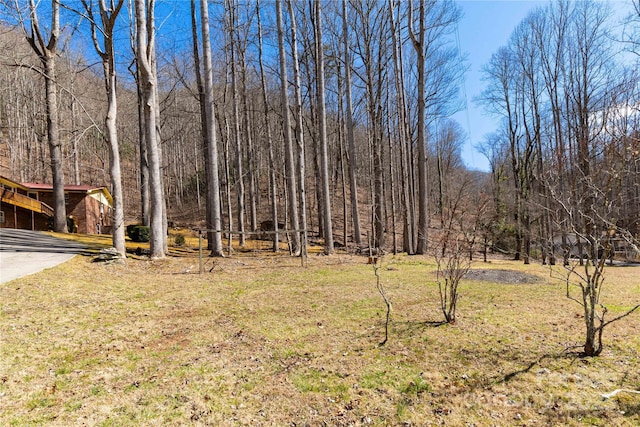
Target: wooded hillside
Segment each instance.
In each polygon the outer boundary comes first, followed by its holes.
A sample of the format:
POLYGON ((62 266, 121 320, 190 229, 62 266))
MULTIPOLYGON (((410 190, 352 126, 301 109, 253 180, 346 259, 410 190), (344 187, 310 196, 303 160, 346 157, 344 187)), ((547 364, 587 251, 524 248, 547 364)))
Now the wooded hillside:
POLYGON ((168 222, 210 228, 208 243, 213 255, 222 254, 221 231, 255 232, 265 222, 304 232, 289 234, 292 252, 304 251, 309 233, 323 240, 328 255, 338 243, 412 253, 457 249, 502 251, 526 262, 535 257, 547 262, 607 247, 612 251, 634 247, 640 232, 640 91, 637 61, 640 12, 628 18, 622 32, 609 6, 596 1, 554 1, 527 16, 485 67, 486 90, 478 101, 502 120, 502 126, 480 144, 492 167, 489 173, 468 170, 459 156, 466 132, 449 117, 463 106, 460 90, 466 65, 454 39, 461 12, 453 0, 300 2, 295 0, 199 2, 54 1, 46 2, 0 2, 0 154, 3 174, 16 180, 99 185, 108 183, 114 196, 114 246, 124 252, 124 223, 141 222, 151 226, 152 256, 164 257, 168 222))

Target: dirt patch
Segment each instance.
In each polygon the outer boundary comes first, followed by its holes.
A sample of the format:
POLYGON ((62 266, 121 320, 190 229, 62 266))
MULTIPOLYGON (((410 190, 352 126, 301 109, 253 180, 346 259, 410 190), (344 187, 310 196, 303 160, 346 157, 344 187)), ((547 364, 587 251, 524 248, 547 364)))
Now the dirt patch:
POLYGON ((497 283, 512 284, 530 284, 539 283, 543 280, 537 276, 512 270, 506 270, 500 269, 496 270, 482 269, 472 269, 463 277, 468 280, 484 281, 497 283))

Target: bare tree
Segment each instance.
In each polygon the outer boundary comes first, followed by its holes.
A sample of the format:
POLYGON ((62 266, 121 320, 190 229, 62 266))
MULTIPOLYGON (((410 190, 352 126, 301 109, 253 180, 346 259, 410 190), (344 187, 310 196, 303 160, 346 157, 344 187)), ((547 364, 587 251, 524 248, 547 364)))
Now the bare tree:
POLYGON ((628 33, 623 35, 623 41, 629 45, 628 49, 636 55, 640 56, 640 29, 638 24, 640 23, 640 0, 633 0, 631 1, 633 9, 627 18, 626 16, 625 24, 628 26, 628 33))
MULTIPOLYGON (((141 225, 150 226, 150 201, 149 178, 149 168, 147 152, 146 129, 145 121, 143 93, 141 81, 141 72, 136 60, 131 65, 129 69, 136 83, 138 137, 139 145, 139 165, 140 209, 141 225)), ((135 57, 137 49, 135 41, 137 37, 135 33, 135 28, 131 29, 131 46, 135 57)), ((134 15, 130 10, 130 16, 134 15)), ((133 19, 132 28, 135 23, 133 19)))
POLYGON ((47 134, 53 182, 54 208, 54 220, 53 227, 56 232, 67 233, 66 211, 64 189, 64 171, 62 147, 62 142, 59 137, 59 118, 56 61, 58 54, 58 44, 60 36, 60 1, 56 0, 51 0, 51 21, 47 38, 39 22, 36 1, 30 0, 28 8, 28 18, 24 18, 20 15, 20 22, 26 38, 42 65, 42 73, 45 82, 47 129, 47 134))
POLYGON ((409 1, 409 32, 417 58, 417 97, 418 101, 417 118, 418 175, 418 199, 419 203, 418 214, 418 223, 417 234, 418 240, 416 250, 416 254, 425 254, 427 250, 427 237, 429 221, 428 201, 427 162, 426 134, 425 130, 426 112, 425 53, 426 45, 426 10, 425 0, 419 0, 419 7, 417 36, 412 21, 413 1, 409 1))
POLYGON ((327 133, 325 102, 325 80, 322 20, 322 2, 318 1, 315 4, 315 26, 316 76, 316 85, 318 132, 318 140, 320 155, 320 165, 322 204, 321 208, 323 212, 324 251, 326 255, 333 254, 334 250, 333 243, 333 230, 331 214, 331 208, 328 163, 329 163, 327 133))
MULTIPOLYGON (((245 149, 243 152, 245 154, 247 170, 247 177, 249 189, 248 193, 249 203, 249 217, 250 229, 255 232, 257 229, 257 206, 259 194, 257 188, 257 178, 256 174, 258 171, 255 166, 256 158, 254 139, 252 133, 252 127, 250 123, 250 115, 253 109, 249 104, 248 84, 247 80, 248 70, 247 58, 248 40, 247 30, 241 31, 245 28, 251 28, 251 16, 250 11, 245 21, 236 23, 234 30, 238 59, 234 63, 239 63, 240 80, 242 104, 242 132, 245 149)), ((238 21, 239 12, 237 8, 234 15, 238 21)))
POLYGON ((273 141, 269 117, 269 107, 267 95, 267 89, 266 76, 263 57, 264 57, 262 24, 261 17, 260 0, 256 1, 256 8, 258 32, 259 63, 263 104, 264 124, 268 147, 269 169, 269 180, 271 216, 274 231, 273 240, 273 250, 278 252, 279 246, 278 223, 277 187, 276 176, 276 166, 274 156, 274 152, 273 141))
POLYGON ((370 258, 371 262, 376 278, 376 287, 382 298, 385 304, 386 309, 385 322, 385 333, 384 340, 378 344, 381 346, 385 345, 388 341, 389 335, 389 328, 392 308, 392 304, 387 295, 385 287, 381 280, 380 271, 381 266, 382 267, 382 256, 371 256, 372 249, 371 244, 369 244, 370 258))
POLYGON ((450 196, 451 200, 446 212, 437 244, 432 247, 437 267, 437 278, 440 300, 440 307, 447 323, 452 324, 456 322, 456 313, 459 296, 458 287, 462 278, 469 271, 471 264, 471 257, 467 255, 472 249, 469 245, 471 232, 465 209, 466 194, 470 184, 467 180, 462 180, 450 196))
POLYGON ((459 296, 458 288, 461 280, 470 268, 471 262, 467 254, 468 250, 465 240, 459 236, 453 237, 449 235, 449 241, 441 241, 439 250, 435 250, 435 257, 437 268, 437 279, 440 301, 440 307, 443 313, 446 322, 452 324, 456 323, 456 313, 459 296))
POLYGON ((302 95, 300 65, 298 53, 298 46, 297 27, 295 14, 291 0, 287 0, 287 6, 290 18, 292 54, 295 100, 294 108, 296 125, 295 127, 296 150, 298 158, 297 162, 298 176, 299 219, 299 226, 302 230, 301 234, 301 255, 306 258, 307 250, 307 212, 306 189, 306 167, 304 131, 302 95))
POLYGON ((161 170, 161 161, 160 144, 157 126, 158 107, 157 92, 157 76, 155 66, 155 0, 135 0, 136 42, 136 59, 140 72, 140 81, 144 103, 144 113, 145 133, 149 168, 150 200, 150 254, 152 258, 163 258, 165 255, 166 229, 164 225, 166 216, 164 205, 163 186, 161 170))
MULTIPOLYGON (((195 143, 194 147, 196 166, 196 183, 198 206, 199 210, 201 208, 200 187, 200 181, 198 165, 198 153, 200 153, 200 146, 205 154, 205 159, 207 155, 208 128, 206 112, 204 82, 202 68, 199 39, 197 9, 195 0, 190 0, 191 26, 192 43, 193 57, 197 90, 197 99, 199 103, 201 141, 195 143)), ((206 196, 206 209, 205 218, 208 219, 211 211, 211 198, 206 196)), ((208 240, 208 249, 211 250, 212 243, 214 239, 212 232, 207 232, 208 240)), ((209 166, 205 160, 205 177, 209 166)), ((209 228, 208 222, 206 227, 209 228)))
POLYGON ((354 242, 358 245, 362 245, 358 199, 358 191, 356 173, 357 162, 355 144, 353 115, 352 94, 351 64, 349 38, 347 8, 347 0, 342 0, 342 29, 343 33, 342 35, 344 63, 345 82, 346 90, 345 94, 346 102, 346 124, 348 149, 349 181, 351 208, 351 214, 353 225, 353 236, 354 242))
POLYGON ((67 68, 71 71, 68 91, 70 95, 69 106, 71 117, 71 127, 70 131, 72 166, 73 185, 81 185, 80 166, 79 130, 78 115, 78 101, 75 93, 76 85, 76 79, 79 74, 78 70, 80 67, 80 60, 74 61, 72 54, 67 54, 67 68))
POLYGON ((296 178, 290 114, 289 108, 288 89, 288 83, 284 37, 284 31, 281 0, 276 0, 276 10, 278 33, 278 40, 280 67, 281 88, 280 86, 283 120, 283 129, 285 148, 285 168, 287 180, 287 192, 290 226, 296 231, 291 237, 292 252, 295 254, 300 252, 300 234, 297 232, 299 225, 296 178))
POLYGON ((609 311, 602 298, 607 268, 606 262, 613 252, 612 237, 617 237, 633 248, 636 254, 640 254, 639 242, 627 229, 621 228, 614 222, 621 207, 618 200, 612 200, 610 191, 615 175, 612 170, 606 170, 597 177, 583 176, 580 185, 582 191, 577 201, 570 192, 560 193, 561 188, 557 184, 549 183, 554 202, 558 204, 563 214, 557 218, 569 223, 569 228, 574 237, 574 249, 579 259, 586 258, 586 262, 582 263, 574 258, 570 263, 564 266, 564 270, 552 270, 556 277, 560 276, 566 285, 566 296, 580 305, 583 309, 585 332, 583 348, 585 356, 599 356, 603 349, 603 333, 605 328, 614 322, 628 316, 640 308, 640 303, 610 319, 605 318, 609 311), (588 230, 583 227, 585 221, 592 225, 588 230), (579 247, 576 243, 577 238, 585 243, 579 247), (589 201, 589 205, 584 204, 585 199, 589 201))
POLYGON ((245 186, 243 148, 241 129, 240 106, 240 95, 238 87, 238 62, 236 56, 237 44, 237 26, 236 15, 237 13, 235 0, 229 0, 224 3, 228 9, 229 18, 228 19, 230 41, 229 42, 230 62, 229 64, 231 77, 232 91, 233 124, 235 147, 235 161, 237 208, 237 217, 239 236, 239 245, 244 248, 246 239, 245 230, 245 186))
POLYGON ((0 77, 1 94, 0 107, 2 111, 0 138, 5 145, 9 161, 6 165, 14 176, 19 177, 20 181, 25 182, 33 180, 41 180, 45 183, 49 178, 47 172, 51 168, 47 165, 46 114, 41 113, 46 103, 45 97, 46 93, 33 84, 32 70, 40 71, 40 60, 34 56, 32 49, 24 37, 24 33, 4 30, 0 34, 1 50, 7 54, 0 63, 2 70, 0 77))
MULTIPOLYGON (((598 111, 606 111, 608 100, 604 95, 609 88, 609 77, 613 71, 613 62, 610 57, 611 50, 609 29, 607 23, 610 11, 605 4, 577 2, 569 29, 570 33, 569 48, 575 53, 567 56, 567 96, 571 101, 568 125, 575 138, 574 159, 576 170, 571 181, 575 192, 585 195, 583 202, 586 210, 591 203, 588 180, 595 172, 592 163, 597 158, 598 142, 595 137, 602 131, 605 122, 599 119, 593 114, 598 111)), ((591 236, 589 230, 593 227, 587 215, 583 226, 587 236, 591 236)), ((594 252, 597 247, 593 240, 589 245, 594 252)), ((595 259, 595 254, 590 255, 595 259)))
POLYGON ((636 248, 638 243, 620 218, 625 204, 633 203, 633 199, 627 199, 624 192, 616 191, 616 180, 624 166, 612 160, 610 155, 615 153, 615 141, 611 141, 605 131, 608 117, 619 108, 611 86, 611 76, 616 74, 615 62, 611 60, 612 45, 607 23, 611 12, 604 4, 577 2, 569 28, 568 48, 573 52, 567 58, 567 90, 570 103, 569 130, 575 137, 575 145, 571 151, 574 169, 570 191, 563 191, 553 186, 553 196, 577 241, 578 266, 583 259, 587 260, 578 268, 574 262, 568 265, 566 277, 567 296, 582 305, 584 311, 586 332, 584 350, 585 356, 598 356, 602 350, 602 333, 606 326, 638 309, 640 304, 612 319, 606 321, 607 307, 600 301, 604 282, 605 262, 612 250, 611 237, 616 236, 636 248), (580 290, 577 298, 570 292, 575 286, 580 290))
POLYGON ((457 170, 462 170, 461 148, 465 137, 464 132, 459 124, 452 120, 444 119, 446 120, 438 120, 432 133, 434 142, 431 147, 430 153, 436 164, 434 169, 437 169, 438 197, 438 211, 440 218, 440 223, 441 227, 445 227, 445 211, 449 206, 451 181, 457 170))
MULTIPOLYGON (((486 105, 489 111, 503 118, 503 129, 506 136, 507 151, 509 156, 511 167, 511 176, 515 190, 515 208, 511 211, 515 224, 515 259, 519 261, 522 247, 521 208, 522 204, 522 188, 521 184, 524 172, 522 165, 523 156, 521 147, 522 117, 518 113, 519 100, 522 96, 521 88, 517 83, 518 73, 512 50, 507 47, 501 47, 492 56, 489 63, 484 67, 485 78, 488 84, 481 96, 480 101, 486 105)), ((494 141, 499 143, 499 139, 494 141)))
POLYGON ((108 105, 105 120, 106 135, 110 150, 110 171, 112 195, 114 203, 112 217, 112 244, 122 256, 126 256, 124 214, 124 207, 120 161, 120 147, 117 126, 118 107, 117 94, 117 75, 115 63, 115 55, 114 32, 116 22, 125 0, 112 0, 107 7, 107 0, 100 0, 98 7, 101 26, 98 28, 98 23, 94 16, 93 5, 85 0, 81 0, 89 17, 92 30, 92 38, 96 51, 101 59, 108 105), (100 39, 98 33, 102 34, 100 39))
POLYGON ((386 8, 375 3, 363 3, 354 8, 355 16, 355 28, 359 35, 357 39, 357 50, 364 69, 359 75, 365 88, 368 139, 371 158, 372 188, 373 201, 372 214, 373 244, 375 248, 380 249, 385 245, 385 187, 384 166, 385 128, 383 116, 384 106, 384 99, 386 95, 386 66, 389 54, 386 42, 387 38, 386 34, 389 22, 386 8))
MULTIPOLYGON (((402 55, 399 41, 401 37, 398 21, 394 16, 395 0, 389 0, 389 9, 391 37, 393 45, 393 51, 394 77, 396 96, 397 140, 400 147, 401 191, 404 217, 403 244, 404 250, 409 254, 415 254, 415 242, 417 241, 413 184, 413 163, 410 159, 410 131, 407 116, 407 106, 405 94, 405 88, 402 55)), ((397 9, 401 7, 399 1, 397 9)))
MULTIPOLYGON (((521 23, 512 35, 512 39, 517 78, 514 82, 520 96, 516 96, 518 112, 522 126, 522 133, 512 146, 511 150, 514 180, 517 189, 518 213, 519 223, 523 241, 523 258, 524 264, 529 264, 531 256, 532 228, 532 216, 531 207, 535 173, 543 174, 542 126, 540 113, 542 88, 540 75, 537 71, 540 67, 539 50, 531 47, 535 45, 534 36, 532 30, 539 15, 532 13, 526 18, 521 23)), ((542 224, 543 233, 546 228, 544 219, 542 224)), ((538 189, 544 191, 544 185, 538 189)), ((542 212, 548 212, 547 208, 542 212)))
POLYGON ((204 142, 205 154, 205 168, 207 187, 207 226, 211 256, 222 256, 221 215, 220 190, 218 164, 218 146, 216 128, 216 119, 213 92, 213 70, 211 53, 208 5, 207 0, 201 0, 200 5, 202 38, 203 68, 203 100, 200 105, 204 107, 203 122, 202 126, 207 130, 203 133, 205 138, 204 142))
MULTIPOLYGON (((567 148, 566 137, 563 126, 562 107, 562 75, 567 39, 568 24, 570 15, 569 2, 560 1, 549 5, 543 13, 543 19, 537 19, 533 29, 540 56, 541 70, 544 81, 552 116, 553 129, 550 144, 558 182, 564 187, 568 178, 567 165, 567 148)), ((544 194, 543 201, 545 212, 550 234, 547 239, 551 244, 549 249, 550 263, 554 263, 553 234, 549 204, 550 198, 548 194, 544 194)), ((561 245, 563 249, 563 261, 566 266, 569 261, 567 257, 567 232, 564 221, 560 221, 561 245)), ((538 163, 538 175, 541 176, 545 174, 538 163)), ((543 162, 541 154, 537 162, 543 162)), ((544 179, 539 179, 540 184, 544 179)), ((542 191, 546 191, 546 186, 542 191)))
POLYGON ((456 48, 447 48, 447 35, 452 33, 461 15, 456 3, 446 0, 418 0, 418 15, 416 20, 413 12, 414 0, 407 3, 409 7, 407 16, 409 37, 416 55, 417 90, 417 130, 418 194, 418 219, 416 252, 423 255, 427 252, 429 217, 428 193, 427 152, 427 121, 450 114, 456 105, 457 93, 457 82, 463 70, 456 48), (428 112, 431 117, 426 117, 428 112))

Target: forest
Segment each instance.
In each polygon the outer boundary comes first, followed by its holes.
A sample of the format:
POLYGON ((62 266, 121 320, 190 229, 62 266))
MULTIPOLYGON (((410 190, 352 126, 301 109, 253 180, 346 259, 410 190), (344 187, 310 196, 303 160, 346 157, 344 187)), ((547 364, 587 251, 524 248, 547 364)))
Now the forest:
POLYGON ((455 40, 462 9, 452 0, 301 1, 297 0, 205 1, 97 0, 1 1, 0 6, 0 156, 3 172, 19 181, 53 182, 56 196, 54 229, 65 231, 64 184, 108 185, 113 197, 113 246, 124 255, 125 225, 135 223, 150 225, 150 256, 161 259, 167 252, 167 225, 176 224, 205 229, 211 256, 224 256, 223 238, 234 238, 241 248, 256 230, 274 229, 274 250, 284 238, 292 254, 305 253, 310 237, 321 242, 327 255, 338 246, 415 254, 494 251, 524 262, 568 263, 569 257, 637 259, 640 230, 640 1, 633 0, 632 14, 620 18, 610 4, 597 1, 554 0, 531 11, 483 68, 485 90, 476 101, 501 122, 499 128, 476 143, 491 164, 488 172, 469 170, 460 157, 467 132, 450 117, 463 107, 462 86, 467 63, 455 40))

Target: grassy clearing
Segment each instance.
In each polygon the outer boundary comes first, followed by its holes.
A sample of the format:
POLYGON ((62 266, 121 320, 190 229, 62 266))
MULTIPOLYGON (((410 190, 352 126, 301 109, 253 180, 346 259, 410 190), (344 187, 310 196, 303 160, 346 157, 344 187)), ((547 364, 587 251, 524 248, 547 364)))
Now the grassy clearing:
MULTIPOLYGON (((536 284, 463 281, 456 326, 440 325, 433 261, 423 257, 385 257, 381 275, 393 305, 390 340, 383 348, 376 345, 382 340, 385 306, 376 290, 373 270, 365 258, 340 255, 329 257, 311 256, 306 269, 294 258, 270 256, 217 259, 214 272, 199 275, 196 255, 182 252, 159 262, 130 258, 125 266, 95 264, 81 256, 51 270, 0 285, 2 298, 0 310, 0 425, 182 425, 186 424, 237 425, 444 425, 508 426, 571 425, 634 426, 640 423, 639 396, 622 394, 604 402, 599 395, 620 388, 640 389, 640 318, 636 313, 605 330, 605 352, 597 359, 580 359, 564 349, 582 342, 581 308, 565 298, 563 284, 550 278, 545 267, 495 260, 489 264, 475 263, 473 269, 509 270, 538 276, 536 284)), ((605 299, 618 312, 640 298, 640 267, 609 268, 605 299)))

